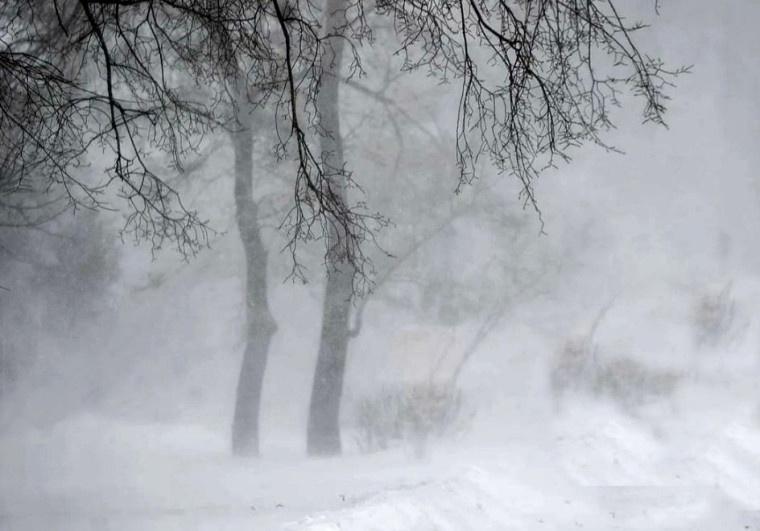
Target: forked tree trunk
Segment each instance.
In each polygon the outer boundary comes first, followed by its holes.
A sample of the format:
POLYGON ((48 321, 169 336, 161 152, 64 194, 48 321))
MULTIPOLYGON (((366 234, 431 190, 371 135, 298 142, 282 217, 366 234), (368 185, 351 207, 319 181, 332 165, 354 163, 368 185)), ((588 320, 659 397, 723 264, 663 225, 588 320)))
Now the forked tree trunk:
MULTIPOLYGON (((346 261, 341 249, 346 235, 341 233, 340 224, 335 223, 330 226, 328 233, 327 278, 323 307, 323 318, 318 356, 312 388, 307 434, 307 447, 309 455, 335 455, 341 452, 339 416, 349 337, 349 317, 352 295, 354 270, 353 265, 346 261)), ((333 38, 325 49, 323 78, 317 100, 322 129, 321 146, 323 161, 331 173, 344 168, 343 142, 341 137, 339 109, 339 81, 345 39, 333 38)), ((344 24, 345 0, 327 0, 324 29, 326 33, 337 33, 338 28, 344 24)), ((342 201, 346 201, 346 182, 339 172, 332 183, 333 190, 339 194, 342 201)))
POLYGON ((245 349, 237 388, 235 409, 232 430, 232 450, 235 455, 256 456, 259 452, 259 415, 264 376, 271 339, 276 330, 276 325, 268 307, 267 292, 267 251, 262 241, 258 218, 257 205, 253 198, 253 163, 252 159, 253 143, 251 108, 243 95, 238 102, 238 117, 240 129, 232 134, 235 156, 235 181, 234 192, 237 223, 244 251, 246 269, 245 292, 245 349))

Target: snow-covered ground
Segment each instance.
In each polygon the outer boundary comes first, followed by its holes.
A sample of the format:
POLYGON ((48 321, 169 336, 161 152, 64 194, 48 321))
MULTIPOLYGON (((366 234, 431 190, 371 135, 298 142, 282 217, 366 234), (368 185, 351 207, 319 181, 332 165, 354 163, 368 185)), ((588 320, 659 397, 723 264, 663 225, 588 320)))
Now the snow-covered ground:
MULTIPOLYGON (((751 277, 737 277, 731 286, 735 317, 717 345, 697 345, 693 339, 692 309, 706 289, 662 280, 637 283, 635 289, 622 290, 593 337, 601 358, 634 359, 649 369, 675 371, 684 378, 676 393, 653 406, 626 413, 612 400, 589 393, 569 396, 560 411, 554 410, 547 387, 552 357, 575 329, 588 333, 588 321, 610 297, 577 299, 578 282, 568 283, 550 299, 524 305, 504 319, 468 364, 459 382, 476 415, 468 432, 458 439, 433 444, 426 459, 418 461, 406 447, 368 455, 358 454, 348 432, 345 456, 339 459, 306 459, 302 446, 312 358, 291 354, 309 351, 313 338, 300 329, 281 332, 265 386, 263 457, 259 460, 230 458, 227 426, 240 352, 223 324, 237 321, 202 300, 223 298, 202 291, 165 298, 191 311, 156 318, 157 301, 137 299, 124 312, 122 335, 112 341, 132 348, 135 355, 113 348, 113 358, 120 360, 99 402, 76 408, 74 399, 56 404, 68 386, 76 391, 77 379, 48 378, 45 385, 22 388, 5 403, 0 445, 0 529, 12 531, 231 530, 349 531, 486 530, 760 530, 760 322, 757 318, 760 284, 751 277), (132 338, 133 330, 151 330, 148 323, 162 331, 132 338), (166 343, 147 344, 159 337, 166 343)), ((353 346, 344 421, 350 427, 350 399, 375 376, 367 357, 382 365, 382 344, 373 351, 370 336, 353 346)), ((377 324, 376 336, 394 327, 377 324)), ((308 316, 298 316, 293 323, 309 323, 308 316)))
POLYGON ((306 459, 284 449, 257 461, 228 458, 226 438, 198 426, 136 425, 83 414, 48 428, 1 439, 0 527, 5 530, 249 530, 272 529, 305 530, 396 530, 607 529, 760 530, 760 426, 748 406, 718 416, 693 412, 659 426, 650 419, 631 418, 608 405, 580 400, 557 418, 525 414, 511 436, 496 444, 485 445, 465 440, 456 444, 434 447, 427 459, 418 462, 402 449, 366 456, 353 454, 340 459, 306 459))

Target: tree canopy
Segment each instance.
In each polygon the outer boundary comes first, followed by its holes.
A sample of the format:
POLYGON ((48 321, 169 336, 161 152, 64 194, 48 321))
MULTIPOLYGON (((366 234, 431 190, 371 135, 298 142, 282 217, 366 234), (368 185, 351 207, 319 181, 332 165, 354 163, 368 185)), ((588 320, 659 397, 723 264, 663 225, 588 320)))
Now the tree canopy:
POLYGON ((390 26, 403 62, 402 71, 421 70, 459 91, 454 152, 463 185, 477 177, 483 162, 520 180, 525 201, 538 209, 532 183, 541 170, 570 155, 571 149, 589 141, 606 147, 602 133, 611 126, 610 107, 619 104, 621 92, 629 91, 642 100, 644 120, 663 124, 668 85, 682 69, 669 69, 639 48, 635 35, 644 25, 627 18, 614 0, 390 0, 338 2, 332 32, 322 32, 323 3, 311 1, 183 0, 57 0, 48 3, 20 0, 0 6, 0 198, 4 206, 4 223, 34 223, 36 214, 77 204, 96 208, 107 203, 105 191, 115 185, 128 206, 127 229, 159 246, 171 239, 184 254, 206 243, 208 227, 198 213, 186 207, 164 175, 170 168, 180 168, 202 143, 205 135, 217 127, 234 128, 235 95, 228 89, 231 78, 245 81, 251 102, 271 110, 277 118, 279 140, 274 152, 296 162, 291 209, 282 222, 294 254, 299 242, 323 237, 331 225, 341 226, 342 255, 362 274, 365 257, 361 248, 382 216, 365 210, 362 199, 346 200, 335 190, 338 179, 352 183, 350 164, 334 168, 319 147, 318 136, 330 134, 321 127, 318 94, 330 72, 331 50, 340 42, 350 58, 340 76, 350 79, 367 74, 363 47, 376 44, 377 27, 390 26), (98 147, 108 155, 107 175, 85 178, 80 169, 98 147), (155 152, 167 155, 161 162, 155 152))

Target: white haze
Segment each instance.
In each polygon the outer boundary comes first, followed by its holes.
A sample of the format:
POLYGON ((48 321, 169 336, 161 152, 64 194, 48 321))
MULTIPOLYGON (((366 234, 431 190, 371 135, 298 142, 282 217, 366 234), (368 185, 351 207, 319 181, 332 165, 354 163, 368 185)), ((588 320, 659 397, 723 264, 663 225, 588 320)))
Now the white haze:
MULTIPOLYGON (((156 256, 129 241, 114 246, 115 274, 93 295, 65 285, 59 297, 35 290, 23 263, 9 273, 11 306, 31 308, 6 327, 4 339, 29 348, 29 362, 0 405, 0 528, 11 530, 271 530, 701 529, 708 530, 760 530, 760 188, 757 103, 760 5, 750 0, 727 2, 665 0, 643 44, 672 64, 694 64, 693 73, 679 78, 667 116, 669 129, 640 124, 638 101, 626 98, 608 140, 625 151, 624 156, 585 145, 570 163, 546 172, 535 185, 546 231, 541 235, 536 214, 516 201, 518 187, 505 176, 492 179, 507 209, 524 224, 514 248, 472 219, 462 219, 428 246, 414 271, 439 271, 490 302, 493 263, 507 263, 519 247, 521 267, 538 274, 522 292, 498 285, 511 300, 495 327, 466 364, 459 380, 467 425, 455 435, 433 441, 422 460, 406 442, 366 455, 356 445, 354 413, 359 400, 414 373, 403 335, 422 330, 431 344, 444 338, 461 349, 477 331, 489 307, 452 327, 422 321, 418 314, 379 295, 367 304, 361 335, 351 343, 342 411, 345 456, 331 460, 305 457, 305 428, 321 320, 322 277, 318 257, 306 254, 309 284, 286 282, 290 257, 275 252, 270 264, 271 308, 279 327, 272 343, 263 396, 261 458, 243 459, 230 456, 229 432, 244 335, 241 322, 243 259, 232 215, 232 178, 186 186, 187 197, 222 231, 208 248, 187 263, 167 249, 156 256), (630 413, 611 396, 581 387, 568 393, 558 410, 552 402, 550 376, 556 357, 574 338, 587 333, 599 311, 611 302, 593 337, 598 357, 633 360, 653 372, 671 372, 682 378, 672 394, 630 413), (700 301, 725 289, 734 307, 725 335, 713 343, 698 343, 695 313, 700 301), (98 299, 95 308, 83 309, 85 298, 98 299)), ((395 144, 379 150, 384 166, 371 162, 372 142, 365 138, 348 158, 360 181, 364 169, 368 196, 391 166, 395 144)), ((99 219, 110 239, 118 239, 119 215, 103 214, 99 219)), ((208 173, 229 172, 229 152, 214 159, 208 173)), ((441 193, 453 192, 454 180, 440 176, 441 193)), ((407 144, 407 160, 430 151, 407 144)), ((283 248, 282 236, 267 233, 273 248, 283 248)), ((387 213, 422 223, 415 212, 387 213)), ((640 13, 650 13, 652 1, 636 1, 640 13)), ((391 293, 413 289, 399 282, 391 293)), ((382 236, 392 243, 394 225, 382 236)), ((418 166, 443 162, 418 159, 418 166)), ((38 257, 57 262, 43 250, 38 257)))

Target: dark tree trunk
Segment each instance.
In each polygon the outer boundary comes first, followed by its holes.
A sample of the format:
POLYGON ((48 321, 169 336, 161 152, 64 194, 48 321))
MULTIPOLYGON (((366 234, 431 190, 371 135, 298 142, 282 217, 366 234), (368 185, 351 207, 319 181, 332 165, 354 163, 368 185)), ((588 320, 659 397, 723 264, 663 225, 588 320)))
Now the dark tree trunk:
POLYGON ((267 251, 262 241, 258 219, 257 205, 253 198, 253 163, 252 159, 253 141, 250 107, 246 99, 241 96, 238 108, 240 130, 232 134, 235 156, 235 184, 234 191, 237 223, 244 251, 246 268, 245 299, 246 345, 237 388, 236 401, 232 431, 232 450, 235 455, 256 456, 259 452, 259 413, 264 376, 271 339, 277 328, 268 306, 267 295, 267 251))
MULTIPOLYGON (((311 396, 307 436, 307 452, 312 455, 335 455, 341 452, 339 416, 349 337, 349 318, 353 288, 354 267, 345 258, 341 248, 345 237, 341 232, 340 224, 334 223, 328 232, 327 273, 320 343, 311 396)), ((344 166, 343 147, 340 128, 339 103, 339 86, 344 40, 340 38, 333 38, 325 50, 323 78, 317 100, 322 129, 321 147, 324 165, 332 171, 342 170, 344 166)), ((344 24, 345 0, 328 0, 325 12, 325 33, 336 33, 338 28, 344 24)), ((343 175, 338 172, 331 186, 346 201, 346 183, 343 175)))
POLYGON ((323 320, 320 343, 312 390, 309 415, 307 444, 309 455, 340 455, 341 447, 339 417, 349 337, 348 324, 352 290, 352 275, 347 266, 340 264, 335 270, 330 263, 331 269, 328 273, 323 311, 323 320))

